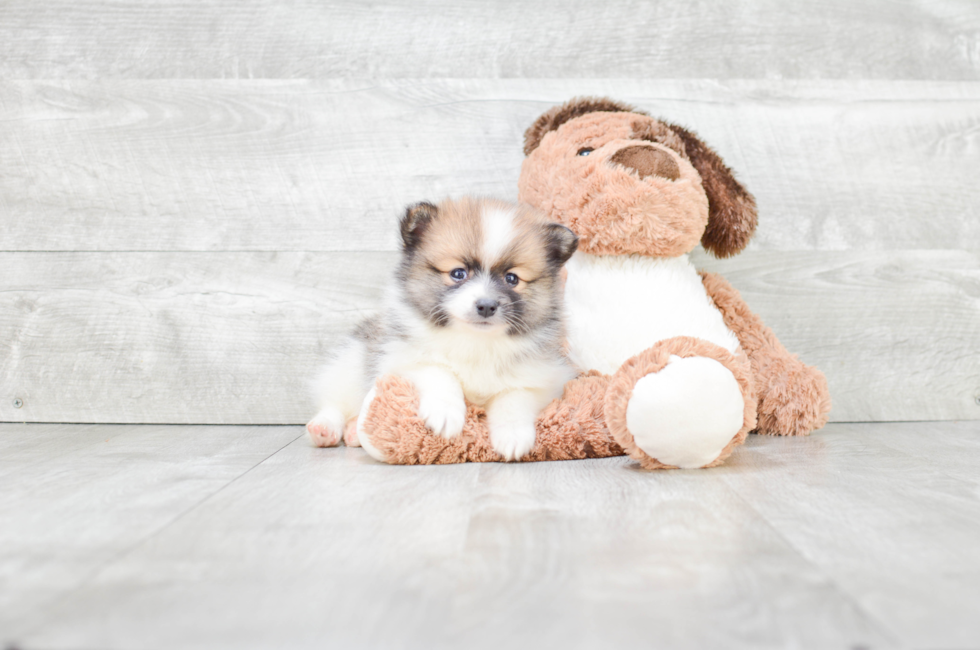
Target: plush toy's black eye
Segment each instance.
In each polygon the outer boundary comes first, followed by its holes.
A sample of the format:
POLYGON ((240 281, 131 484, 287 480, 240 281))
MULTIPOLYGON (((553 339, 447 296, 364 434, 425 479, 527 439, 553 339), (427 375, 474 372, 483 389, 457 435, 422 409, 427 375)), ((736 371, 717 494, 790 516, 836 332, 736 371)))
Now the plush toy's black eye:
POLYGON ((516 286, 519 282, 519 279, 517 275, 513 273, 507 273, 504 277, 505 281, 512 286, 516 286))
POLYGON ((450 277, 458 282, 466 279, 468 275, 466 269, 462 268, 455 268, 450 273, 450 277))
POLYGON ((594 149, 586 147, 579 150, 577 153, 578 156, 588 156, 594 149))

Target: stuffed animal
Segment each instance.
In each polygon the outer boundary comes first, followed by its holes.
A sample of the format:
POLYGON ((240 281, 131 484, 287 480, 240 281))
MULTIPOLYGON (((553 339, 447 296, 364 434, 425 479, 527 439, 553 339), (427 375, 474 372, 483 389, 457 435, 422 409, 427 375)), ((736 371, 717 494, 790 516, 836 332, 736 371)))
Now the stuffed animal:
MULTIPOLYGON (((612 100, 583 97, 545 112, 526 132, 518 196, 579 235, 579 250, 566 265, 565 296, 568 354, 583 373, 537 418, 537 444, 523 460, 573 459, 628 454, 646 468, 696 468, 720 465, 751 431, 775 435, 805 435, 826 423, 830 400, 824 375, 791 355, 721 276, 697 271, 687 256, 699 243, 718 258, 736 254, 746 246, 756 227, 756 203, 715 153, 689 131, 612 100)), ((365 402, 356 428, 348 428, 347 443, 360 444, 374 457, 389 463, 419 464, 501 460, 489 445, 484 411, 471 405, 462 436, 450 440, 431 434, 416 414, 418 399, 411 384, 397 377, 382 377, 365 402)))

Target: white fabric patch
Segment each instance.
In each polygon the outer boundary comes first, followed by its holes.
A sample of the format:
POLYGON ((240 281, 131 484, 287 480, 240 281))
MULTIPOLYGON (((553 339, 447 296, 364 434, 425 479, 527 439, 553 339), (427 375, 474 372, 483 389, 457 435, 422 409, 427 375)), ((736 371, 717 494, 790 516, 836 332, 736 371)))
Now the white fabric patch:
POLYGON ((714 343, 733 353, 738 347, 738 339, 726 326, 722 316, 707 294, 697 271, 685 255, 675 258, 655 258, 632 255, 596 256, 578 252, 567 264, 568 275, 565 290, 567 333, 571 361, 584 370, 595 369, 606 374, 614 374, 625 361, 660 341, 677 336, 695 337, 714 343))
POLYGON ((683 358, 672 356, 668 365, 659 372, 647 375, 637 382, 627 406, 626 419, 628 429, 640 449, 660 462, 684 468, 699 468, 716 459, 743 424, 744 400, 735 376, 718 361, 704 357, 683 358))
POLYGON ((371 442, 364 432, 363 424, 369 408, 376 395, 377 391, 377 387, 372 387, 363 401, 356 425, 358 440, 362 448, 374 459, 382 462, 386 462, 384 455, 379 452, 376 448, 372 446, 371 442))

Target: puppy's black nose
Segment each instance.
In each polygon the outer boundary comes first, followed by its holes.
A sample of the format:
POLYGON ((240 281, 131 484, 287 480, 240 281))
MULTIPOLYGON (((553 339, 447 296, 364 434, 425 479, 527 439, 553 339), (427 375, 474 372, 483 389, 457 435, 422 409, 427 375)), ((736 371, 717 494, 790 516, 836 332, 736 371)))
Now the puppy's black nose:
POLYGON ((476 303, 476 309, 479 315, 484 318, 488 318, 494 315, 498 308, 499 304, 496 300, 485 299, 479 299, 476 303))

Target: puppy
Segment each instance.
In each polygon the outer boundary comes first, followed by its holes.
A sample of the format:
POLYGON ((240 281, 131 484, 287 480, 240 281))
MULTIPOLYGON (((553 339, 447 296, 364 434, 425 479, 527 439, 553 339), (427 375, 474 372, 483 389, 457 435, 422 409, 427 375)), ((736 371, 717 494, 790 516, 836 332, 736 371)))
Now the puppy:
POLYGON ((576 249, 579 239, 567 228, 551 221, 535 208, 489 199, 466 198, 434 205, 424 202, 409 207, 400 222, 402 255, 380 315, 361 324, 322 373, 317 385, 321 410, 307 426, 315 445, 330 446, 338 443, 347 422, 358 416, 377 377, 390 374, 407 378, 419 390, 419 416, 434 433, 450 439, 462 433, 467 401, 485 408, 492 446, 506 461, 523 457, 534 445, 536 416, 576 374, 562 352, 563 332, 559 271, 576 249))

